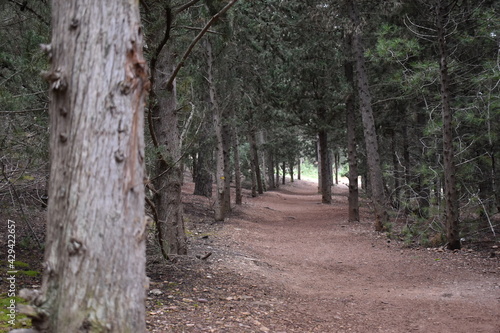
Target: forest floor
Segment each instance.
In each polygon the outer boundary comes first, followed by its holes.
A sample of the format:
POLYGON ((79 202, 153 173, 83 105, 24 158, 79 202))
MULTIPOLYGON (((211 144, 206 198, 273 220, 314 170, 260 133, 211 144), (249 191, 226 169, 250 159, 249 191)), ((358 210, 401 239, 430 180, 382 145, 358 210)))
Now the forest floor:
POLYGON ((230 217, 223 223, 213 224, 207 214, 208 199, 192 196, 191 184, 185 185, 185 209, 189 214, 190 255, 167 267, 158 260, 150 264, 148 274, 152 281, 148 301, 148 327, 151 332, 410 332, 442 333, 477 332, 500 333, 500 265, 498 243, 490 245, 491 250, 476 251, 470 247, 453 252, 439 248, 431 249, 405 246, 401 241, 388 239, 386 235, 374 232, 369 208, 366 202, 362 205, 360 223, 349 223, 347 217, 347 187, 343 185, 334 186, 333 205, 323 205, 317 191, 317 184, 305 181, 297 181, 253 199, 246 192, 243 205, 236 207, 230 217))
MULTIPOLYGON (((295 181, 253 199, 245 189, 243 205, 234 207, 230 217, 222 223, 213 223, 210 199, 193 195, 193 183, 187 182, 182 189, 190 255, 174 258, 173 262, 166 262, 160 257, 152 232, 148 240, 148 260, 147 275, 151 278, 147 301, 147 324, 149 332, 301 332, 408 332, 445 333, 500 332, 500 257, 498 237, 479 249, 470 245, 459 251, 453 252, 438 248, 408 247, 401 241, 373 231, 372 214, 368 203, 362 199, 360 223, 349 223, 347 219, 347 186, 339 185, 333 187, 333 205, 323 205, 314 182, 295 181)), ((31 232, 22 217, 2 210, 1 221, 16 220, 16 261, 24 267, 16 279, 17 289, 39 287, 43 253, 30 238, 31 232)), ((45 212, 26 213, 35 232, 43 241, 45 212)), ((3 300, 8 282, 2 274, 0 284, 3 300)), ((28 325, 28 320, 18 317, 18 326, 28 325)), ((7 224, 2 222, 0 233, 6 236, 7 224)), ((6 261, 2 259, 2 272, 8 272, 6 261)), ((6 237, 1 237, 2 248, 6 249, 6 237)), ((2 321, 0 333, 9 329, 2 321)))

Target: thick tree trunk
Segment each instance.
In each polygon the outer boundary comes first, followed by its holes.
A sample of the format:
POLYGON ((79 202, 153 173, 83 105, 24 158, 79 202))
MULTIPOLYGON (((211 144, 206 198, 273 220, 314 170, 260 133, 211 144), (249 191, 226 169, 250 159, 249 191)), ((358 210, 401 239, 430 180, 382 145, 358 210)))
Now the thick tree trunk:
POLYGON ((183 218, 182 195, 181 191, 183 180, 183 174, 180 161, 182 155, 177 113, 177 100, 175 79, 170 89, 165 89, 166 83, 172 74, 175 65, 171 49, 164 49, 159 55, 157 69, 154 74, 154 80, 153 88, 157 104, 152 110, 154 119, 153 128, 160 147, 164 147, 156 163, 156 175, 153 182, 156 192, 153 199, 156 208, 157 218, 157 225, 161 250, 163 255, 168 258, 174 255, 187 255, 187 243, 183 218))
POLYGON ((459 217, 458 196, 456 186, 453 141, 453 126, 452 122, 453 118, 450 102, 450 93, 448 69, 448 55, 446 37, 446 25, 448 17, 448 1, 444 0, 437 0, 436 12, 438 40, 438 44, 440 57, 440 74, 441 96, 442 110, 443 132, 443 150, 444 188, 446 208, 445 225, 446 223, 446 235, 449 249, 458 249, 461 247, 459 233, 459 217))
POLYGON ((34 328, 41 332, 145 332, 145 240, 147 231, 144 216, 144 149, 143 124, 144 97, 149 86, 146 64, 142 54, 142 39, 138 2, 109 0, 104 7, 101 1, 89 0, 84 2, 70 1, 52 1, 52 66, 46 77, 50 85, 50 135, 51 165, 44 269, 41 293, 32 300, 40 316, 33 319, 34 328))
POLYGON ((385 227, 384 225, 390 220, 386 210, 387 200, 384 192, 382 172, 375 124, 371 102, 371 97, 368 80, 366 72, 364 54, 360 30, 360 20, 354 0, 348 1, 351 20, 353 24, 352 45, 356 68, 357 81, 361 112, 364 131, 368 170, 370 179, 371 197, 374 204, 376 217, 375 226, 375 231, 382 231, 385 227))

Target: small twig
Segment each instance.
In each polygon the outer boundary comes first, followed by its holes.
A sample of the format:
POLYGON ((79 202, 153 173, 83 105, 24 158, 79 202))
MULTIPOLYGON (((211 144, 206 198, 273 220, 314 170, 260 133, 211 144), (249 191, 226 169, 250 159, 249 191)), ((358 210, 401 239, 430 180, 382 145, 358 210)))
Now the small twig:
MULTIPOLYGON (((179 26, 179 28, 182 28, 188 30, 200 31, 204 28, 193 27, 187 26, 179 26)), ((212 30, 207 30, 207 33, 210 33, 219 35, 223 35, 222 33, 212 30)))

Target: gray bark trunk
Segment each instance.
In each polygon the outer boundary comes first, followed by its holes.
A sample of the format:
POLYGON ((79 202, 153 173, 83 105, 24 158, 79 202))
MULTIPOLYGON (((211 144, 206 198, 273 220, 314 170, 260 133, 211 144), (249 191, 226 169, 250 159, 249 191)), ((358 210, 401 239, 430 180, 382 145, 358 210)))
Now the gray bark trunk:
MULTIPOLYGON (((349 170, 348 174, 349 184, 348 186, 349 190, 348 200, 349 222, 359 222, 359 203, 358 174, 357 142, 356 137, 356 126, 355 105, 354 90, 355 92, 354 77, 354 72, 353 63, 350 61, 345 61, 344 66, 345 76, 347 81, 351 88, 351 92, 346 99, 346 108, 347 140, 347 146, 349 170)), ((346 38, 346 44, 348 50, 351 46, 351 37, 349 34, 346 38)))
POLYGON ((450 105, 450 93, 448 69, 448 55, 446 37, 446 29, 445 27, 448 15, 448 2, 437 0, 436 13, 438 36, 438 42, 440 58, 440 74, 441 96, 442 110, 443 132, 443 159, 444 177, 445 213, 446 235, 449 249, 458 249, 461 247, 459 233, 459 219, 458 196, 456 186, 453 141, 453 127, 452 123, 453 117, 450 105))
POLYGON ((41 332, 145 332, 145 238, 147 233, 144 216, 144 150, 143 123, 144 97, 149 85, 146 64, 142 54, 141 24, 137 2, 109 0, 104 7, 101 1, 89 0, 83 3, 75 1, 52 1, 52 40, 51 44, 52 66, 46 77, 50 85, 51 166, 44 269, 41 294, 32 301, 39 311, 40 317, 33 320, 34 328, 41 332))
POLYGON ((183 174, 181 166, 181 148, 180 135, 178 127, 176 87, 176 81, 165 90, 166 83, 172 74, 174 67, 174 58, 171 50, 166 48, 159 55, 157 69, 153 74, 155 77, 153 87, 157 103, 153 110, 153 125, 156 137, 160 146, 161 156, 156 163, 156 175, 153 183, 156 191, 154 198, 158 221, 156 221, 160 236, 159 240, 163 255, 168 258, 174 255, 187 255, 187 243, 183 218, 182 197, 181 189, 183 181, 183 174))
POLYGON ((384 193, 382 172, 376 130, 371 101, 371 97, 368 80, 365 67, 365 63, 363 47, 361 36, 360 18, 354 0, 348 1, 350 15, 353 25, 352 44, 354 57, 355 61, 358 91, 364 132, 367 157, 367 162, 371 188, 371 198, 374 204, 376 217, 375 226, 375 231, 382 231, 389 219, 386 209, 387 200, 384 193))
POLYGON ((223 126, 221 112, 217 102, 216 90, 215 86, 213 65, 214 63, 212 45, 209 37, 205 40, 205 44, 207 55, 207 72, 208 88, 209 92, 213 123, 216 136, 216 170, 215 174, 216 180, 216 192, 214 207, 214 217, 216 221, 222 221, 226 218, 227 208, 225 205, 225 162, 224 149, 223 126))

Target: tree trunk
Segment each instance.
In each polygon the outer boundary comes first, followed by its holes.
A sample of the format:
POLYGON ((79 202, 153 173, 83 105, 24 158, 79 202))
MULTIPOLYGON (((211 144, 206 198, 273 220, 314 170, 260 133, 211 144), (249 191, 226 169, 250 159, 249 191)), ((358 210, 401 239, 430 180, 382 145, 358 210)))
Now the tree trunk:
POLYGON ((230 165, 231 157, 230 159, 231 147, 231 128, 224 119, 228 119, 230 116, 227 111, 227 107, 222 113, 222 120, 223 124, 222 129, 222 141, 224 164, 224 187, 223 206, 226 214, 231 211, 231 193, 230 189, 231 177, 231 169, 230 165))
POLYGON ((52 1, 52 66, 46 77, 50 85, 50 134, 51 165, 44 269, 41 294, 32 300, 40 317, 33 319, 34 328, 40 332, 145 332, 145 240, 147 231, 144 216, 144 152, 143 119, 144 97, 149 86, 146 64, 142 54, 142 39, 138 2, 109 0, 103 8, 102 2, 89 0, 83 3, 74 1, 52 1))
MULTIPOLYGON (((348 198, 349 210, 349 222, 355 222, 359 221, 359 201, 358 178, 357 150, 356 147, 356 132, 355 125, 356 127, 355 111, 354 98, 353 94, 349 94, 346 100, 347 126, 347 145, 349 169, 348 177, 349 181, 349 194, 348 198)), ((351 74, 352 72, 352 63, 351 66, 351 74)))
POLYGON ((250 147, 251 153, 251 158, 252 158, 255 171, 257 190, 259 194, 263 194, 263 188, 261 172, 260 167, 258 149, 256 140, 255 131, 251 130, 249 134, 250 147))
POLYGON ((401 187, 400 178, 401 180, 401 175, 399 166, 399 162, 398 158, 396 141, 397 141, 396 135, 396 131, 392 129, 391 138, 392 162, 393 166, 393 170, 394 188, 392 192, 393 193, 392 198, 392 203, 394 208, 399 209, 401 197, 400 198, 401 187))
POLYGON ((207 197, 212 197, 212 185, 213 181, 211 169, 213 162, 213 143, 209 136, 213 129, 212 122, 204 120, 200 131, 197 161, 197 170, 194 182, 195 182, 194 195, 199 195, 207 197))
POLYGON ((205 38, 205 44, 207 55, 207 77, 211 108, 212 112, 214 128, 216 136, 216 170, 215 174, 216 180, 216 188, 217 192, 214 205, 215 217, 214 217, 216 221, 222 221, 225 219, 228 209, 225 205, 226 201, 225 188, 225 160, 223 130, 223 123, 220 109, 217 102, 216 90, 215 85, 213 64, 214 64, 212 47, 210 38, 205 38))
POLYGON ((255 161, 251 156, 250 161, 250 165, 251 189, 251 193, 252 197, 257 197, 257 189, 256 172, 255 161))
POLYGON ((280 184, 280 167, 279 162, 277 158, 275 158, 276 175, 276 183, 275 181, 276 188, 279 188, 280 184))
POLYGON ((290 159, 289 161, 289 165, 291 182, 294 182, 294 164, 295 160, 294 159, 290 159))
POLYGON ((268 170, 267 171, 268 181, 269 185, 269 189, 271 190, 276 188, 275 181, 274 172, 275 168, 274 166, 275 162, 273 156, 274 158, 274 156, 271 150, 268 150, 267 155, 268 160, 267 165, 268 170))
POLYGON ((159 240, 162 253, 166 258, 176 255, 187 255, 187 243, 183 218, 182 197, 181 191, 183 180, 183 175, 180 162, 181 156, 181 145, 178 127, 176 87, 175 80, 169 90, 164 88, 174 69, 174 58, 170 49, 164 49, 159 55, 157 67, 159 69, 155 71, 153 89, 157 104, 153 109, 153 128, 160 147, 165 147, 156 163, 156 175, 153 182, 156 191, 154 198, 157 216, 157 226, 159 233, 159 240))
POLYGON ((302 162, 300 157, 297 162, 297 179, 300 180, 301 180, 301 164, 302 162))
POLYGON ((335 183, 337 186, 339 182, 338 178, 339 170, 340 159, 340 155, 338 151, 335 151, 334 155, 335 165, 334 171, 335 179, 335 183))
POLYGON ((322 164, 320 152, 320 147, 319 138, 318 136, 316 143, 316 149, 317 165, 318 183, 318 193, 321 194, 322 189, 321 191, 322 185, 321 187, 322 181, 322 173, 321 168, 322 164))
POLYGON ((242 199, 241 176, 240 159, 239 150, 239 140, 237 132, 235 128, 233 128, 233 156, 234 160, 235 178, 235 202, 238 206, 242 204, 242 199))
POLYGON ((365 142, 367 157, 367 162, 370 181, 371 197, 374 204, 376 217, 375 226, 375 231, 382 231, 390 219, 386 210, 386 199, 384 191, 382 174, 379 151, 371 101, 371 97, 368 80, 366 72, 364 54, 360 30, 360 20, 354 0, 348 1, 351 20, 353 24, 352 44, 354 57, 356 66, 356 70, 359 99, 365 138, 365 142))
POLYGON ((282 182, 283 186, 285 184, 286 176, 286 163, 284 160, 282 163, 282 182))
POLYGON ((446 205, 445 212, 446 235, 449 249, 458 249, 461 247, 459 233, 459 217, 458 196, 456 186, 453 141, 453 126, 452 122, 453 118, 452 111, 450 105, 450 93, 448 69, 448 55, 446 37, 446 25, 448 17, 448 2, 445 0, 437 0, 436 13, 437 25, 438 43, 440 58, 440 74, 441 96, 442 110, 443 132, 443 157, 445 201, 446 205))
POLYGON ((331 204, 332 200, 331 185, 331 170, 328 164, 329 159, 328 154, 327 135, 326 130, 320 130, 318 134, 320 163, 320 168, 321 180, 320 187, 322 198, 322 203, 327 204, 331 204))
MULTIPOLYGON (((352 91, 347 97, 345 102, 346 108, 347 142, 347 146, 349 170, 348 174, 349 184, 348 186, 349 190, 348 200, 349 222, 359 222, 359 200, 358 177, 357 145, 356 134, 356 124, 354 90, 355 90, 354 81, 354 70, 352 61, 346 61, 344 64, 345 77, 352 91)), ((346 44, 348 50, 351 46, 351 35, 346 35, 346 44)))

